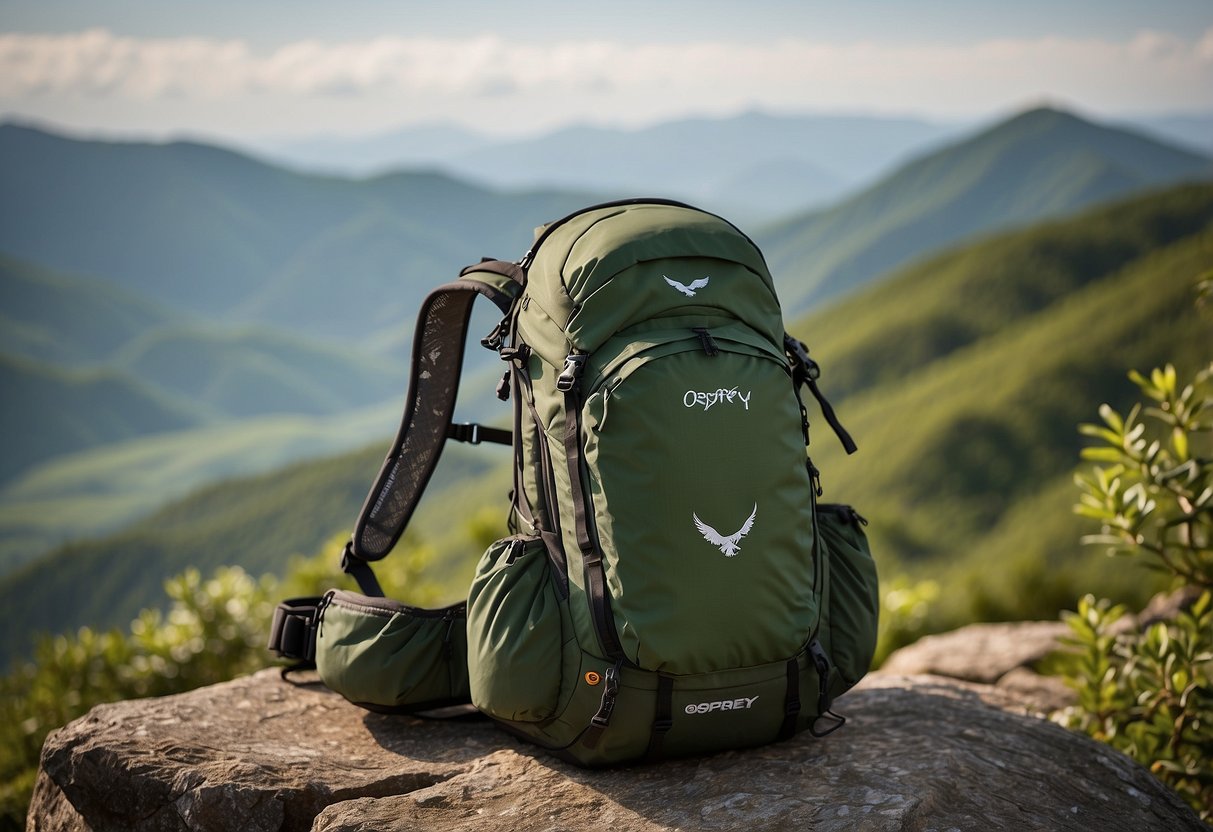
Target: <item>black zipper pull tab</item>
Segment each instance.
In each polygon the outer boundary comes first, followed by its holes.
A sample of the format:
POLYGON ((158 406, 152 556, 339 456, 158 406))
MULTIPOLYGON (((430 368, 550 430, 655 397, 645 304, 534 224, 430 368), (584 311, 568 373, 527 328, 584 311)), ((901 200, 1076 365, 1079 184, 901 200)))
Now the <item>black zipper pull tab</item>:
POLYGON ((811 459, 806 459, 807 469, 810 477, 811 485, 816 496, 819 498, 823 495, 823 490, 820 478, 820 472, 812 462, 811 459))
POLYGON ((615 665, 605 671, 604 688, 598 711, 591 719, 592 724, 602 729, 609 725, 618 692, 619 676, 622 661, 617 661, 615 665))
POLYGON ((719 355, 720 351, 718 346, 708 329, 704 327, 696 327, 691 330, 698 336, 704 351, 708 356, 713 357, 719 355))
POLYGON ((498 399, 502 401, 508 401, 510 394, 511 370, 507 368, 496 388, 495 392, 498 399))

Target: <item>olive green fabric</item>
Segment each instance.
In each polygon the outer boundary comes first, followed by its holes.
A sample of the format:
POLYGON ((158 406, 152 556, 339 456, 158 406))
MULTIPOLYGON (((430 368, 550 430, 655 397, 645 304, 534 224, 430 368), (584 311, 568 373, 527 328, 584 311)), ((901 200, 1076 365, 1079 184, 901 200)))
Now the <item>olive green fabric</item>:
POLYGON ((424 610, 384 598, 371 597, 335 589, 328 594, 320 613, 316 650, 316 666, 323 683, 357 704, 381 710, 413 710, 469 701, 465 615, 463 604, 441 610, 424 610))
POLYGON ((762 255, 748 238, 723 219, 685 206, 646 202, 593 207, 540 230, 539 242, 524 259, 526 286, 500 329, 515 401, 517 470, 510 536, 492 544, 481 558, 468 598, 465 640, 451 639, 448 616, 338 593, 324 611, 316 658, 325 682, 357 702, 403 706, 462 694, 513 732, 582 765, 598 765, 759 745, 814 727, 834 698, 866 673, 875 645, 878 604, 875 567, 858 516, 846 506, 818 506, 807 450, 807 416, 793 377, 778 299, 762 255), (604 619, 595 619, 592 589, 602 581, 604 619))
MULTIPOLYGON (((779 662, 706 674, 673 676, 668 727, 660 744, 660 757, 675 757, 762 745, 780 740, 786 716, 788 662, 779 662)), ((526 737, 562 757, 582 765, 596 767, 645 758, 650 750, 657 706, 659 673, 623 667, 616 702, 609 726, 597 731, 591 721, 600 706, 606 677, 612 665, 587 652, 565 651, 564 670, 575 685, 563 693, 558 714, 543 723, 508 723, 512 732, 526 737)), ((817 671, 805 651, 793 656, 802 705, 793 729, 800 732, 812 726, 818 717, 814 704, 819 686, 817 671)))
POLYGON ((539 539, 512 537, 495 542, 485 554, 469 591, 468 630, 475 635, 469 644, 468 663, 472 702, 494 717, 527 722, 546 719, 556 712, 561 680, 562 614, 557 602, 555 586, 550 577, 546 549, 539 539))
POLYGON ((857 683, 868 671, 875 651, 879 614, 879 597, 876 567, 863 526, 865 522, 851 506, 832 504, 819 506, 818 519, 821 542, 825 552, 825 565, 828 570, 828 595, 824 600, 821 628, 821 641, 831 659, 836 678, 831 680, 831 692, 836 696, 857 683))
POLYGON ((811 491, 805 464, 800 412, 781 361, 744 345, 717 338, 719 354, 708 357, 696 337, 686 338, 685 330, 649 350, 608 365, 600 388, 590 391, 585 407, 586 460, 598 537, 605 558, 614 614, 627 658, 638 667, 678 674, 693 674, 766 663, 791 656, 807 641, 817 616, 809 557, 812 547, 811 491), (713 543, 704 534, 725 540, 713 543))

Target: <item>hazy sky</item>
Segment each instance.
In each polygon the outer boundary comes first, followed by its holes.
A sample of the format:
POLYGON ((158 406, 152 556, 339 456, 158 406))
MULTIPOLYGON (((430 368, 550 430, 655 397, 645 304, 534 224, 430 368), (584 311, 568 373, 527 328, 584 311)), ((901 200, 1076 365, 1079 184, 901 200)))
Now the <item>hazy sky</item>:
POLYGON ((369 0, 197 0, 0 0, 0 114, 113 133, 197 133, 248 138, 320 132, 363 133, 423 122, 453 121, 496 132, 533 132, 576 121, 631 127, 683 115, 731 114, 743 110, 907 114, 949 119, 993 116, 1044 100, 1107 116, 1213 110, 1213 0, 938 0, 934 2, 779 0, 576 3, 568 2, 392 2, 369 0))

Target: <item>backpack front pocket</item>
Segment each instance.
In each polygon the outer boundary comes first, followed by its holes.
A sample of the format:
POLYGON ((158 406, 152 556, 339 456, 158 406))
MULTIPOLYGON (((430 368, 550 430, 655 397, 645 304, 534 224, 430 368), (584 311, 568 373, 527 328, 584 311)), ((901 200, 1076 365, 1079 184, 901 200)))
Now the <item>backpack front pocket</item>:
POLYGON ((818 616, 812 566, 811 486, 806 468, 801 412, 785 364, 770 350, 741 341, 742 326, 687 329, 662 342, 662 333, 649 333, 650 348, 610 360, 603 355, 584 404, 584 451, 593 530, 603 558, 606 585, 623 655, 636 667, 673 674, 697 674, 764 664, 796 653, 810 635, 818 616))

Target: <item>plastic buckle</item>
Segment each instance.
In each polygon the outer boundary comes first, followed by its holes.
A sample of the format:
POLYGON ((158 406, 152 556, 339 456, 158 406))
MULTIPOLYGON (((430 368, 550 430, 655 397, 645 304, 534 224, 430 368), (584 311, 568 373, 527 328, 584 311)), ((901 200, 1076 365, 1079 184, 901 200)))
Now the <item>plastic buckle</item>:
POLYGON ((565 365, 556 382, 556 388, 561 392, 570 392, 575 386, 581 374, 588 355, 583 353, 570 353, 565 360, 565 365))

